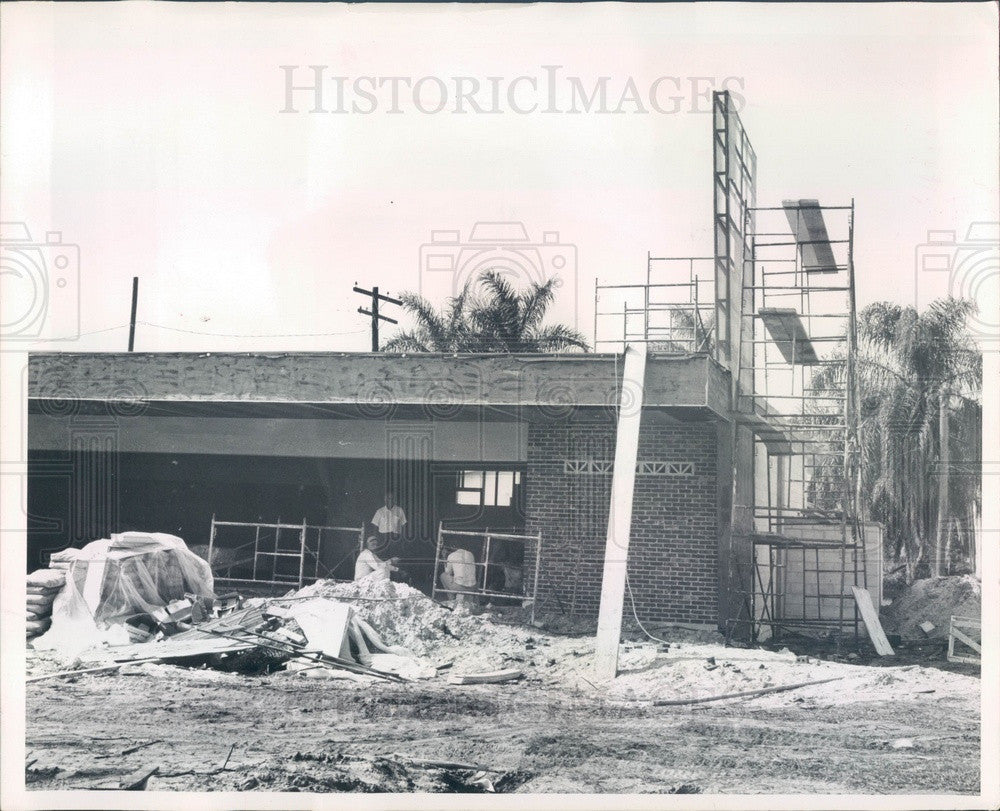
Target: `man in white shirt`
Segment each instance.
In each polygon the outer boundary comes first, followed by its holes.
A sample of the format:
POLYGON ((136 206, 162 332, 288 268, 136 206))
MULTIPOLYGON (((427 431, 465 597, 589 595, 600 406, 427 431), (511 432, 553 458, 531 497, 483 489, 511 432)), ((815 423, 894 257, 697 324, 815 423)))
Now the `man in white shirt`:
POLYGON ((398 570, 395 564, 399 561, 396 557, 385 560, 380 556, 388 552, 388 543, 377 536, 370 536, 366 541, 365 548, 359 555, 356 561, 354 577, 355 582, 374 573, 381 579, 389 579, 390 573, 398 570))
POLYGON ((441 583, 446 592, 450 592, 449 599, 453 599, 456 605, 467 605, 467 600, 471 600, 471 595, 462 592, 466 590, 475 590, 477 586, 477 570, 475 557, 471 551, 463 548, 454 548, 447 557, 444 569, 440 576, 441 583))
POLYGON ((385 505, 376 511, 371 521, 380 535, 389 543, 397 542, 400 534, 407 521, 405 513, 401 507, 395 503, 394 492, 387 491, 385 497, 385 505))

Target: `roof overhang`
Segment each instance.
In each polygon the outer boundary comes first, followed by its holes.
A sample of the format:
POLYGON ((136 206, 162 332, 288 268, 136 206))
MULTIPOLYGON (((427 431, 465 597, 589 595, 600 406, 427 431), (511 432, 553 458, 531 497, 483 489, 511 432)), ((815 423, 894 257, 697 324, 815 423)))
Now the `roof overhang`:
MULTIPOLYGON (((70 401, 99 409, 104 404, 119 404, 119 414, 140 404, 166 414, 230 411, 231 416, 273 414, 284 416, 340 416, 383 417, 397 410, 458 420, 485 408, 493 419, 525 419, 555 417, 571 409, 614 408, 620 399, 623 364, 620 354, 460 355, 361 353, 38 353, 29 355, 28 407, 33 411, 58 413, 60 403, 70 401)), ((677 355, 651 354, 647 361, 643 405, 681 419, 694 418, 703 410, 724 418, 729 414, 729 375, 706 354, 677 355)))

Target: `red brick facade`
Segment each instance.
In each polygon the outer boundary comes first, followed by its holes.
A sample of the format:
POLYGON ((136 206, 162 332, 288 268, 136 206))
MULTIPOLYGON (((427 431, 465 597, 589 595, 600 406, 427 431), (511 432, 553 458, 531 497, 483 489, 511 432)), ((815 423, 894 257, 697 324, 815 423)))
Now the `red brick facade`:
MULTIPOLYGON (((660 424, 643 418, 638 458, 648 469, 636 476, 629 558, 629 577, 639 618, 644 622, 683 622, 713 624, 717 623, 718 589, 717 492, 717 438, 715 422, 660 424), (671 467, 649 469, 650 463, 665 463, 671 467)), ((527 531, 541 531, 543 540, 539 585, 539 602, 546 609, 596 619, 599 607, 611 479, 601 463, 614 459, 615 424, 608 415, 585 422, 531 423, 528 436, 527 490, 527 531)), ((632 616, 626 593, 625 616, 632 616)))

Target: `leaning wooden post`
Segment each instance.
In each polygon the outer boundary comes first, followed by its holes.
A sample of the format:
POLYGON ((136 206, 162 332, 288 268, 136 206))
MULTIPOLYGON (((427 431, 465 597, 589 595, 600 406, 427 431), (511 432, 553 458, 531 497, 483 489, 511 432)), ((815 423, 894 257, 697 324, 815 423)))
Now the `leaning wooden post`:
POLYGON ((647 348, 645 342, 626 346, 618 416, 615 452, 601 597, 596 642, 595 674, 598 679, 607 680, 616 678, 626 582, 627 562, 637 461, 647 348))

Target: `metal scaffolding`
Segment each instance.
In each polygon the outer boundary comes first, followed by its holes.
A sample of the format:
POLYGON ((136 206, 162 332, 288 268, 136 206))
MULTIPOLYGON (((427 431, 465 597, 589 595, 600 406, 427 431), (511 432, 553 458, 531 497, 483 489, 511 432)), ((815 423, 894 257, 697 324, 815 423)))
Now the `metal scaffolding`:
POLYGON ((823 206, 816 200, 787 200, 781 206, 759 207, 756 196, 757 159, 730 93, 713 93, 713 257, 648 258, 644 284, 594 284, 594 348, 621 352, 629 342, 646 342, 652 352, 708 353, 731 374, 729 448, 732 458, 728 519, 720 529, 726 556, 724 625, 728 636, 823 631, 841 639, 848 631, 858 638, 860 621, 851 586, 867 587, 864 534, 859 523, 854 235, 854 205, 823 206))
POLYGON ((744 284, 743 333, 750 346, 741 356, 741 379, 752 379, 752 386, 742 387, 735 407, 739 419, 754 429, 758 484, 755 497, 752 553, 747 594, 754 638, 785 632, 832 634, 838 641, 848 632, 859 638, 860 619, 851 586, 867 587, 864 537, 859 523, 858 500, 857 396, 855 367, 856 327, 853 249, 855 206, 822 206, 815 200, 788 200, 778 207, 752 209, 757 226, 752 234, 744 284))
MULTIPOLYGON (((439 525, 434 564, 434 578, 431 597, 436 600, 439 594, 446 594, 452 597, 461 594, 490 598, 503 598, 530 602, 531 608, 530 620, 534 623, 541 556, 541 533, 530 535, 489 531, 464 531, 445 528, 442 521, 439 525), (497 590, 489 587, 489 569, 505 566, 493 558, 497 541, 504 543, 517 543, 527 551, 529 545, 534 545, 534 564, 530 596, 524 586, 523 573, 527 566, 522 566, 522 587, 520 591, 512 589, 497 590), (447 550, 454 545, 476 545, 480 548, 476 558, 477 586, 459 590, 449 590, 438 584, 441 571, 447 560, 447 550)), ((527 565, 527 554, 522 558, 527 565)))
POLYGON ((594 312, 595 350, 622 351, 628 343, 646 342, 651 352, 678 353, 707 352, 714 343, 715 305, 713 298, 714 276, 714 257, 654 257, 647 253, 645 282, 638 284, 602 284, 595 279, 594 312))
POLYGON ((276 522, 244 522, 220 521, 212 514, 208 548, 208 559, 217 580, 232 583, 253 583, 269 585, 289 584, 301 588, 305 582, 333 576, 336 565, 328 568, 322 561, 324 547, 338 540, 349 539, 349 555, 354 556, 363 549, 364 527, 348 527, 309 525, 304 518, 299 524, 276 522), (227 538, 224 544, 219 543, 219 528, 236 530, 234 538, 227 538))

